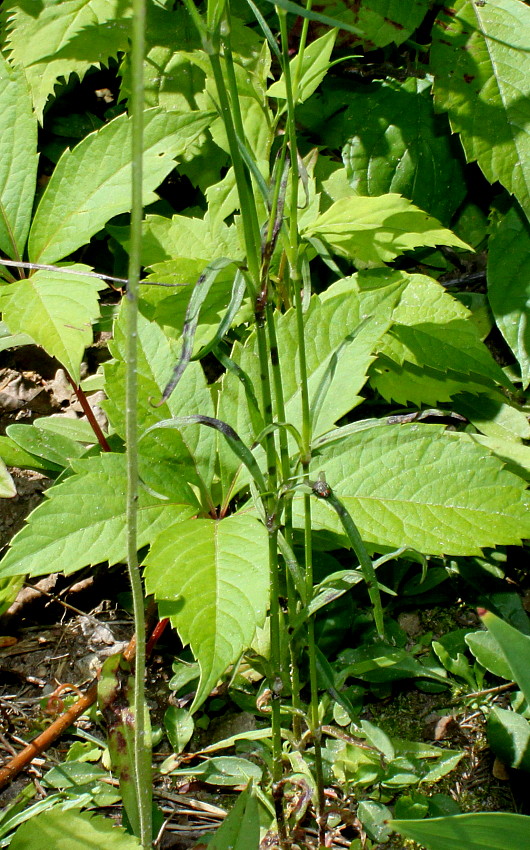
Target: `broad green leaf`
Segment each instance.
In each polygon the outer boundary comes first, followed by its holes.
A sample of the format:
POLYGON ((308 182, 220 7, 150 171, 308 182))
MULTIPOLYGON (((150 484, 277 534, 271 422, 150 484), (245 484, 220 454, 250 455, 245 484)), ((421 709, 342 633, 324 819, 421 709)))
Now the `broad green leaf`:
POLYGON ((464 394, 456 396, 453 401, 453 409, 465 417, 480 431, 486 435, 498 440, 522 443, 523 439, 530 440, 530 425, 527 417, 523 411, 513 406, 500 391, 491 391, 480 395, 464 394))
POLYGON ((401 406, 406 406, 410 403, 418 407, 425 405, 434 406, 439 403, 448 402, 457 394, 462 392, 477 393, 483 392, 486 387, 492 386, 489 381, 479 384, 461 373, 452 373, 449 369, 443 374, 429 367, 419 367, 407 362, 400 366, 393 360, 383 354, 379 356, 377 360, 370 369, 370 384, 375 389, 388 401, 393 400, 401 406))
POLYGON ((479 609, 479 614, 484 624, 491 633, 500 647, 512 671, 513 676, 528 703, 530 703, 530 671, 528 667, 528 654, 530 646, 530 636, 524 634, 491 612, 479 609))
POLYGON ((115 825, 111 819, 97 814, 72 810, 65 811, 59 806, 52 810, 38 814, 19 827, 9 846, 14 850, 41 850, 45 847, 52 847, 56 850, 100 850, 104 847, 108 850, 142 850, 137 838, 128 833, 122 828, 115 825))
POLYGON ((394 322, 380 349, 380 353, 393 360, 400 366, 406 363, 421 367, 427 367, 439 373, 438 378, 458 379, 458 372, 472 380, 482 379, 491 385, 498 383, 510 388, 510 383, 480 338, 479 332, 471 317, 470 311, 434 280, 423 275, 411 275, 406 277, 409 282, 393 314, 394 322))
MULTIPOLYGON (((479 555, 482 547, 518 543, 530 533, 529 499, 521 479, 505 470, 502 463, 463 433, 449 432, 436 425, 413 424, 409 425, 392 425, 364 430, 323 446, 313 464, 312 477, 323 469, 327 480, 351 515, 365 541, 375 548, 407 546, 429 554, 479 555)), ((320 501, 311 507, 315 525, 336 532, 340 527, 334 512, 320 501)), ((301 511, 300 496, 294 502, 296 515, 301 511)))
POLYGON ((390 820, 391 828, 400 834, 417 842, 429 850, 492 850, 512 850, 517 847, 524 848, 530 839, 530 818, 524 815, 496 812, 483 812, 420 820, 390 820))
MULTIPOLYGON (((30 515, 24 528, 13 538, 10 549, 0 563, 0 577, 21 574, 42 575, 58 569, 67 575, 85 566, 107 561, 112 565, 124 559, 126 552, 126 478, 125 455, 104 454, 97 457, 72 461, 71 465, 75 474, 46 492, 46 499, 30 515)), ((140 487, 138 507, 138 547, 148 545, 164 527, 197 513, 198 505, 187 484, 172 471, 170 481, 165 480, 166 470, 152 468, 152 487, 161 490, 171 487, 172 495, 167 501, 161 501, 140 487)))
POLYGON ((11 498, 17 496, 17 490, 12 478, 7 469, 4 462, 0 457, 0 498, 11 498))
POLYGON ((478 443, 484 446, 491 452, 503 460, 508 468, 526 480, 530 482, 530 446, 515 441, 497 437, 488 437, 481 434, 471 434, 472 438, 478 443))
POLYGON ((169 741, 174 753, 178 755, 183 751, 191 738, 194 730, 194 723, 192 715, 186 709, 178 707, 174 705, 170 705, 166 710, 164 714, 164 724, 169 741))
POLYGON ((465 0, 457 0, 448 8, 443 8, 434 29, 430 60, 435 80, 434 93, 436 106, 448 112, 452 130, 459 133, 468 161, 476 160, 490 183, 498 181, 518 199, 526 214, 530 213, 530 7, 519 0, 488 0, 483 4, 465 0))
MULTIPOLYGON (((360 392, 366 381, 367 371, 374 358, 373 352, 391 322, 391 314, 403 287, 403 281, 399 274, 378 270, 361 278, 347 278, 331 286, 320 296, 313 296, 305 318, 306 360, 313 429, 315 436, 330 430, 338 419, 361 402, 360 392)), ((282 376, 286 420, 300 430, 302 423, 302 407, 300 385, 299 361, 295 310, 291 309, 281 316, 275 316, 279 359, 282 376)), ((245 387, 236 375, 229 373, 224 378, 218 413, 219 418, 230 423, 245 443, 251 444, 258 435, 253 427, 245 387)), ((248 381, 260 399, 260 371, 256 337, 253 333, 244 347, 237 345, 233 349, 232 358, 248 377, 248 381)), ((234 460, 221 444, 220 453, 227 472, 234 469, 234 460)))
MULTIPOLYGON (((159 402, 179 355, 180 345, 167 338, 158 325, 139 316, 138 327, 138 426, 140 434, 159 421, 181 415, 215 415, 210 391, 200 364, 196 362, 189 364, 180 382, 178 391, 158 408, 152 404, 159 402)), ((209 491, 214 473, 216 435, 209 429, 190 426, 179 430, 161 430, 153 432, 140 442, 140 471, 142 479, 160 493, 151 480, 153 463, 164 464, 167 477, 174 475, 185 478, 200 489, 203 503, 209 510, 209 491)), ((108 347, 116 360, 105 364, 105 390, 109 400, 103 404, 110 423, 120 436, 125 437, 125 377, 126 335, 123 309, 114 325, 114 339, 108 347)))
POLYGON ((32 111, 27 84, 23 73, 20 69, 12 67, 0 53, 0 250, 11 259, 18 259, 22 256, 29 228, 36 183, 38 157, 37 152, 37 123, 32 111))
POLYGON ((388 262, 408 250, 422 246, 444 245, 469 249, 466 244, 437 221, 415 206, 411 202, 397 194, 388 194, 378 197, 353 196, 340 199, 304 229, 302 235, 323 238, 338 254, 366 262, 375 263, 388 262))
POLYGON ((85 451, 85 447, 66 435, 42 430, 32 425, 15 422, 7 427, 6 432, 8 437, 12 440, 26 452, 49 462, 50 468, 58 467, 63 469, 69 465, 69 461, 80 457, 85 451))
POLYGON ((515 205, 494 227, 488 245, 488 299, 498 327, 514 354, 519 364, 524 388, 530 383, 530 282, 528 271, 530 260, 530 224, 515 205))
POLYGON ((357 3, 352 3, 347 0, 327 0, 318 4, 318 8, 336 20, 334 25, 339 27, 341 23, 355 26, 359 33, 360 39, 365 45, 365 49, 369 50, 375 47, 383 47, 391 43, 400 44, 408 38, 420 24, 429 8, 428 0, 410 0, 406 4, 399 0, 363 0, 357 3))
POLYGON ((495 754, 504 764, 510 767, 524 770, 528 772, 530 768, 530 725, 529 721, 516 712, 492 706, 489 712, 487 726, 488 743, 495 754))
MULTIPOLYGON (((236 227, 229 227, 223 222, 214 222, 208 210, 202 218, 179 215, 168 218, 158 215, 147 215, 142 225, 142 265, 151 266, 165 262, 186 259, 197 261, 199 272, 213 259, 220 257, 240 259, 242 255, 236 227)), ((129 246, 129 228, 109 226, 108 230, 128 252, 129 246)), ((176 282, 183 283, 194 281, 194 276, 189 276, 176 282)))
POLYGON ((177 629, 184 644, 189 644, 201 668, 201 678, 194 702, 195 708, 203 702, 224 672, 251 643, 256 627, 263 625, 268 603, 268 548, 267 533, 263 525, 252 516, 238 514, 219 521, 200 519, 176 524, 164 529, 152 546, 146 560, 145 578, 147 592, 153 594, 159 603, 161 616, 168 616, 177 629))
POLYGON ((69 272, 39 270, 30 276, 0 289, 0 303, 5 321, 13 333, 27 333, 52 356, 57 358, 77 383, 80 378, 80 367, 85 348, 93 342, 92 323, 99 315, 98 291, 105 288, 105 282, 83 275, 89 268, 80 264, 68 266, 68 270, 80 272, 74 275, 69 272))
POLYGON ((244 758, 229 756, 221 756, 208 759, 197 766, 185 767, 172 771, 172 775, 181 776, 191 775, 200 777, 202 781, 212 785, 227 786, 233 786, 247 784, 252 778, 259 783, 262 775, 262 769, 256 764, 244 758))
MULTIPOLYGON (((61 157, 43 194, 34 217, 29 239, 29 254, 32 262, 53 263, 68 255, 85 243, 113 216, 129 210, 131 205, 131 119, 125 115, 120 116, 86 137, 71 152, 68 148, 61 157)), ((166 113, 158 109, 146 110, 144 117, 143 204, 158 200, 154 190, 174 167, 174 158, 182 153, 211 122, 211 113, 166 113)))
POLYGON ((7 466, 38 470, 51 472, 55 474, 61 471, 61 466, 49 461, 45 460, 41 457, 28 452, 20 446, 11 438, 7 436, 0 436, 0 455, 7 466))
POLYGON ((260 820, 257 799, 252 793, 250 784, 239 796, 233 808, 209 842, 209 850, 256 850, 259 844, 260 836, 260 820))
POLYGON ((401 83, 395 80, 372 82, 368 89, 365 85, 352 88, 347 107, 324 130, 324 138, 344 146, 342 152, 350 185, 359 195, 378 196, 390 192, 399 193, 441 221, 448 222, 465 195, 462 163, 455 153, 455 147, 451 142, 447 117, 434 114, 430 93, 431 81, 412 77, 401 83))
POLYGON ((25 69, 37 117, 41 120, 45 104, 60 77, 67 78, 75 72, 81 80, 91 65, 105 63, 110 56, 117 56, 118 52, 128 50, 131 4, 122 0, 44 0, 36 5, 13 0, 8 0, 3 5, 3 11, 8 19, 7 47, 11 52, 11 59, 25 69))
POLYGON ((471 651, 479 663, 487 670, 497 676, 505 679, 509 681, 512 679, 512 671, 498 643, 491 632, 487 631, 479 631, 470 633, 465 636, 465 641, 471 651))
MULTIPOLYGON (((299 60, 298 54, 290 60, 290 71, 291 85, 295 87, 293 91, 294 102, 304 102, 316 89, 320 84, 328 70, 331 55, 338 30, 333 29, 312 42, 305 48, 299 72, 297 75, 299 60)), ((268 89, 268 96, 286 100, 287 97, 285 79, 283 73, 281 78, 268 89)))

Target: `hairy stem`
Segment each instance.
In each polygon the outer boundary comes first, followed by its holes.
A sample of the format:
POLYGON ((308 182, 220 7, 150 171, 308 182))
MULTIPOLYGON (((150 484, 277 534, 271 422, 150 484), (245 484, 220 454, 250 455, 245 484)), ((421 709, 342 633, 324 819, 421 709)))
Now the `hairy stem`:
POLYGON ((132 115, 132 199, 128 279, 129 283, 125 299, 127 339, 126 374, 127 536, 127 563, 132 593, 136 638, 134 691, 134 779, 138 804, 138 837, 144 850, 152 847, 152 803, 150 765, 150 752, 147 736, 145 712, 145 661, 146 639, 143 590, 137 554, 138 464, 137 377, 138 294, 139 290, 143 208, 142 203, 143 162, 143 61, 145 46, 145 0, 133 0, 132 49, 131 61, 132 77, 131 111, 132 115))

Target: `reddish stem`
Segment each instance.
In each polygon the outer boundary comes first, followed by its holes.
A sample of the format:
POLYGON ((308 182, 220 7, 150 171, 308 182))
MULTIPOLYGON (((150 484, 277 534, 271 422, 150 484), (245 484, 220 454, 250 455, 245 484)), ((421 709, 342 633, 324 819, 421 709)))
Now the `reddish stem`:
POLYGON ((68 372, 65 370, 66 376, 68 380, 75 392, 78 400, 92 428, 102 450, 109 453, 111 449, 101 428, 95 417, 94 413, 89 403, 86 395, 81 387, 77 385, 68 372))

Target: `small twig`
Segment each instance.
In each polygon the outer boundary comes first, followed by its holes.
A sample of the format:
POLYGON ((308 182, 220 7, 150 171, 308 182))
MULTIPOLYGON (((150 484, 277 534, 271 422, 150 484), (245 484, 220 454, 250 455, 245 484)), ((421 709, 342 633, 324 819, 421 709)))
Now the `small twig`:
POLYGON ((110 453, 111 449, 101 428, 95 417, 94 413, 82 388, 78 385, 76 383, 66 369, 65 372, 67 379, 73 388, 78 400, 97 439, 103 451, 110 453))
POLYGON ((503 692, 512 688, 516 686, 516 682, 510 682, 505 684, 487 689, 481 691, 473 692, 464 695, 466 699, 479 697, 503 692))
MULTIPOLYGON (((107 281, 128 285, 129 282, 127 278, 123 278, 100 273, 72 269, 67 267, 63 267, 51 265, 10 260, 4 258, 0 258, 0 265, 33 270, 41 270, 61 272, 66 274, 87 276, 107 281)), ((176 287, 187 286, 187 283, 174 283, 176 284, 141 280, 139 284, 144 285, 167 287, 171 288, 176 287)))
MULTIPOLYGON (((47 729, 35 738, 0 770, 0 790, 10 782, 32 761, 52 745, 54 741, 70 727, 97 699, 98 677, 92 681, 82 697, 54 721, 50 725, 47 729)), ((123 652, 124 658, 130 662, 134 661, 136 648, 136 637, 134 634, 123 652)))

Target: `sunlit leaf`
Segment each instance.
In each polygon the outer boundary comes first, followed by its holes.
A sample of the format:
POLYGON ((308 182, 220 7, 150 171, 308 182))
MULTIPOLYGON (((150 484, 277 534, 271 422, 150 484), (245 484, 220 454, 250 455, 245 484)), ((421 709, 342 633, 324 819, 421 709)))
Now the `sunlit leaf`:
POLYGON ((430 59, 435 80, 434 91, 436 105, 448 112, 453 131, 459 133, 468 161, 476 160, 490 182, 500 181, 509 192, 515 195, 526 213, 530 212, 530 7, 519 0, 489 0, 485 3, 457 0, 448 7, 442 8, 434 30, 430 59))
POLYGON ((201 669, 201 678, 194 702, 195 708, 202 703, 223 673, 251 643, 256 627, 263 624, 268 603, 268 545, 266 528, 252 516, 238 514, 219 521, 199 519, 173 525, 165 529, 154 543, 146 560, 145 578, 147 591, 157 599, 161 616, 168 616, 177 629, 184 644, 189 643, 201 669))
MULTIPOLYGON (((82 567, 108 561, 111 565, 124 559, 126 552, 126 480, 125 455, 104 454, 98 457, 72 461, 74 475, 47 491, 45 501, 30 514, 26 525, 12 540, 11 547, 0 564, 0 576, 25 574, 42 575, 58 568, 67 575, 82 567)), ((189 487, 173 474, 171 478, 172 497, 163 502, 140 487, 138 507, 138 546, 147 545, 166 526, 191 516, 197 511, 198 505, 189 487)), ((153 468, 153 487, 167 488, 163 469, 159 470, 157 483, 153 468)))

